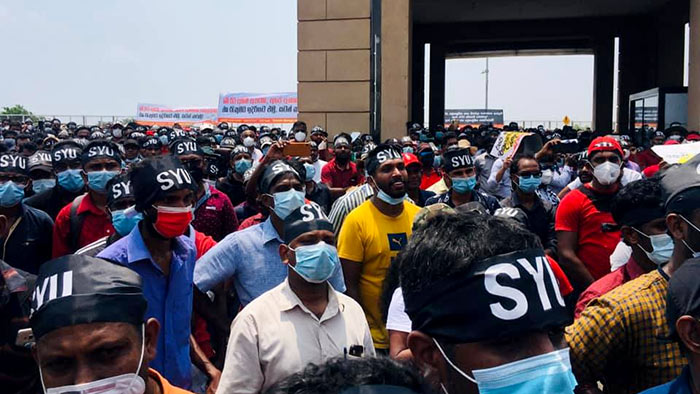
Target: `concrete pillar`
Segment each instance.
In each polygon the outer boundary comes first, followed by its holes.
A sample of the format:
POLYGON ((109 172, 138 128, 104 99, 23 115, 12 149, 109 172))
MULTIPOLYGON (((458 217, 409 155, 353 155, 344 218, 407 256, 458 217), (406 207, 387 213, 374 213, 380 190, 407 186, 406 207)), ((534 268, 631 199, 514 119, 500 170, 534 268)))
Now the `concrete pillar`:
POLYGON ((619 54, 618 87, 618 124, 620 132, 626 132, 629 127, 629 98, 630 94, 636 93, 656 86, 655 74, 655 70, 651 70, 650 63, 651 56, 654 56, 654 50, 655 46, 649 47, 647 39, 642 29, 635 28, 624 32, 620 35, 619 54))
POLYGON ((310 128, 317 124, 324 127, 332 137, 341 132, 359 131, 365 133, 369 132, 370 88, 370 0, 298 0, 298 96, 299 120, 306 121, 310 128))
POLYGON ((413 39, 413 44, 411 66, 412 83, 411 86, 411 107, 412 107, 410 120, 416 123, 423 124, 424 120, 424 108, 425 86, 424 76, 425 72, 425 44, 414 36, 413 39))
POLYGON ((406 135, 406 122, 410 119, 411 99, 410 93, 411 79, 410 75, 411 31, 411 0, 382 0, 381 7, 381 122, 380 134, 382 141, 392 137, 399 138, 406 135))
POLYGON ((689 73, 688 96, 688 130, 700 130, 700 0, 690 0, 690 33, 689 73))
POLYGON ((440 124, 444 125, 445 95, 445 70, 446 52, 445 47, 437 43, 431 43, 430 54, 430 70, 429 83, 430 87, 429 106, 429 127, 433 128, 440 124))
POLYGON ((611 131, 612 127, 614 74, 614 39, 610 37, 599 39, 593 52, 595 56, 594 63, 594 81, 593 104, 593 129, 599 131, 611 131))

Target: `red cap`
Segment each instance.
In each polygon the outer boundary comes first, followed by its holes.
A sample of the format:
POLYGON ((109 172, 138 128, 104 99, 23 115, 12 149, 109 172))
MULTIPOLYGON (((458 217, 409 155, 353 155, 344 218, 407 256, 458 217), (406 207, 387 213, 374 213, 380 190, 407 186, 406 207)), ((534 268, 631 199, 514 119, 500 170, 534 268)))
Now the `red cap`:
POLYGON ((417 156, 411 153, 403 153, 402 155, 405 167, 407 167, 412 164, 415 164, 422 165, 417 156))
POLYGON ((687 135, 686 140, 693 141, 700 141, 700 135, 694 132, 692 132, 687 135))
POLYGON ((602 136, 594 139, 590 144, 588 148, 588 158, 595 152, 604 151, 614 151, 618 153, 622 157, 624 156, 623 151, 618 141, 612 137, 606 136, 602 136))
POLYGON ((668 140, 666 141, 665 141, 663 145, 677 145, 681 143, 675 140, 668 140))

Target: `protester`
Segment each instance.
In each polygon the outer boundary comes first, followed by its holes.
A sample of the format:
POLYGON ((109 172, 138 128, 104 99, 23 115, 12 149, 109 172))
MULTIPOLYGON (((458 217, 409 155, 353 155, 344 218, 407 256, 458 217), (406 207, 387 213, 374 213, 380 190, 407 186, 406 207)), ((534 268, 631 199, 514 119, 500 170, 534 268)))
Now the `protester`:
POLYGON ((610 209, 610 203, 620 188, 621 171, 623 152, 618 142, 610 137, 598 137, 591 142, 588 149, 588 159, 587 164, 594 176, 593 181, 567 194, 558 207, 556 214, 555 227, 557 234, 559 253, 559 262, 574 286, 577 292, 582 292, 595 281, 610 272, 609 258, 620 240, 620 230, 607 229, 603 232, 603 226, 614 224, 610 209))
POLYGON ((436 155, 430 144, 425 143, 421 143, 418 148, 417 156, 418 156, 423 167, 422 170, 422 178, 420 188, 425 191, 443 178, 436 169, 435 162, 436 155))
POLYGON ((601 296, 627 282, 653 270, 666 263, 669 259, 673 250, 673 240, 667 233, 661 190, 657 180, 641 180, 629 184, 621 189, 619 193, 612 200, 611 211, 614 222, 621 227, 622 241, 632 249, 631 255, 623 266, 599 279, 589 286, 580 296, 576 304, 575 317, 579 316, 588 303, 593 299, 601 296))
POLYGON ((0 230, 0 242, 2 246, 2 252, 1 259, 15 268, 34 274, 38 272, 39 266, 50 258, 51 234, 53 222, 47 214, 22 202, 26 191, 31 189, 32 182, 28 175, 28 166, 26 157, 15 154, 1 154, 0 159, 0 214, 5 220, 0 223, 4 226, 0 230))
POLYGON ((332 194, 336 198, 346 192, 349 187, 358 185, 358 178, 360 175, 357 170, 356 164, 351 161, 351 139, 349 135, 342 133, 335 137, 333 144, 335 157, 328 162, 322 169, 321 174, 321 182, 325 183, 330 189, 332 194))
MULTIPOLYGON (((195 245, 185 234, 192 220, 192 210, 194 203, 194 193, 199 187, 177 157, 168 156, 157 159, 147 159, 134 165, 129 177, 135 198, 135 209, 143 215, 143 219, 131 232, 102 251, 96 256, 128 267, 141 275, 148 285, 144 290, 148 303, 147 316, 156 318, 163 326, 163 334, 158 340, 156 356, 152 366, 178 387, 189 388, 191 384, 189 339, 191 330, 193 270, 197 252, 195 245)), ((209 376, 215 380, 219 376, 209 376)))
POLYGON ((548 201, 540 197, 537 193, 538 189, 541 184, 543 175, 538 162, 533 155, 517 155, 512 161, 510 172, 514 191, 511 196, 501 201, 499 206, 520 209, 525 213, 527 219, 526 226, 530 231, 537 235, 547 255, 553 257, 557 257, 557 241, 554 229, 555 219, 555 207, 548 201))
POLYGON ((154 137, 145 138, 141 144, 141 148, 140 155, 144 158, 154 157, 160 155, 162 150, 162 143, 158 138, 154 137))
POLYGON ((361 304, 367 316, 375 347, 387 354, 389 346, 388 335, 379 308, 379 300, 383 281, 392 260, 404 246, 411 234, 413 218, 420 208, 405 200, 407 175, 400 150, 397 146, 381 144, 370 152, 366 160, 366 169, 368 176, 368 182, 375 191, 374 195, 351 212, 345 219, 338 238, 338 253, 341 260, 348 295, 361 304))
MULTIPOLYGON (((661 158, 657 156, 650 147, 630 156, 630 160, 638 164, 642 170, 650 166, 655 165, 661 162, 661 158)), ((655 146, 662 145, 666 137, 663 131, 655 131, 650 141, 651 146, 655 146)))
POLYGON ((119 239, 129 234, 143 217, 141 213, 136 212, 133 208, 135 204, 135 200, 133 190, 128 174, 121 174, 110 180, 107 184, 107 213, 115 230, 115 232, 92 243, 76 251, 75 254, 87 255, 93 257, 98 255, 102 251, 119 239))
POLYGON ((247 128, 241 132, 239 136, 240 140, 243 144, 243 146, 247 149, 249 154, 252 158, 255 163, 257 163, 262 159, 263 155, 261 151, 255 147, 256 143, 257 136, 253 130, 247 128))
POLYGON ((454 215, 441 214, 429 219, 417 229, 407 246, 399 255, 396 262, 400 267, 400 279, 407 312, 412 321, 412 330, 408 338, 408 344, 417 365, 435 389, 448 393, 571 393, 576 385, 569 363, 568 349, 557 349, 548 334, 561 328, 570 320, 554 275, 536 236, 510 220, 472 213, 459 213, 454 215))
POLYGON ((230 200, 226 195, 215 188, 204 183, 204 172, 206 165, 204 158, 204 153, 199 145, 194 140, 187 138, 173 140, 170 146, 171 154, 177 157, 187 169, 198 188, 195 194, 194 219, 192 224, 195 229, 214 238, 217 242, 222 240, 227 235, 237 230, 239 223, 230 200))
MULTIPOLYGON (((340 229, 345 219, 350 212, 361 205, 367 200, 374 195, 374 189, 369 185, 367 177, 364 183, 355 188, 348 189, 346 193, 335 201, 332 206, 329 214, 329 218, 333 224, 336 236, 339 235, 340 229)), ((360 160, 364 163, 370 153, 376 146, 373 144, 368 144, 363 149, 360 156, 360 160)))
POLYGON ((52 256, 57 257, 77 251, 78 249, 114 232, 114 229, 106 212, 107 196, 106 183, 120 173, 122 160, 118 147, 112 142, 101 140, 89 142, 82 153, 81 160, 83 181, 87 184, 88 192, 76 198, 69 204, 63 207, 57 216, 53 231, 53 243, 52 256))
POLYGON ((232 325, 225 365, 219 387, 220 392, 256 393, 266 389, 293 373, 301 371, 309 363, 320 364, 330 358, 349 354, 354 357, 374 357, 374 349, 369 329, 360 305, 352 299, 333 289, 327 282, 339 266, 332 225, 318 205, 311 202, 295 209, 284 220, 284 242, 279 248, 281 263, 287 266, 288 276, 281 284, 258 297, 239 313, 232 325))
POLYGON ((663 385, 646 390, 641 394, 692 393, 697 391, 696 384, 700 379, 699 363, 700 345, 698 341, 700 310, 700 293, 699 282, 696 280, 700 274, 700 262, 695 258, 683 264, 669 281, 666 310, 669 338, 677 343, 688 360, 688 364, 683 369, 682 373, 674 380, 663 385))
POLYGON ((319 205, 323 209, 324 213, 328 213, 331 208, 332 198, 330 190, 326 184, 315 181, 316 175, 316 168, 313 164, 311 158, 300 158, 299 162, 303 164, 305 176, 305 195, 307 200, 312 201, 319 205))
POLYGON ((426 190, 422 190, 420 187, 422 181, 423 167, 417 156, 411 153, 406 153, 404 148, 403 159, 407 174, 406 189, 408 197, 419 207, 424 207, 427 200, 435 195, 435 193, 426 190))
POLYGON ((52 188, 56 186, 56 181, 51 162, 51 154, 46 151, 38 151, 27 158, 28 174, 32 182, 31 195, 35 195, 52 188))
POLYGON ((684 164, 667 170, 661 175, 660 183, 669 235, 673 238, 673 251, 669 262, 661 268, 630 281, 602 296, 590 301, 574 324, 567 328, 566 339, 571 349, 572 367, 579 382, 584 388, 596 387, 596 382, 604 379, 607 391, 619 393, 635 393, 648 388, 665 383, 679 376, 686 361, 677 344, 664 340, 668 335, 668 324, 665 316, 668 281, 688 258, 692 258, 700 248, 700 176, 696 169, 700 163, 700 155, 684 164))
POLYGON ((219 179, 216 184, 216 188, 228 196, 233 206, 237 206, 246 200, 244 181, 244 174, 253 166, 253 161, 248 149, 243 146, 236 146, 230 153, 229 169, 227 175, 219 179))
POLYGON ((458 149, 450 150, 444 153, 444 166, 443 171, 445 175, 445 182, 449 190, 442 194, 434 196, 428 199, 425 204, 426 206, 438 203, 444 203, 453 208, 469 202, 475 201, 481 204, 492 214, 500 207, 498 201, 493 197, 484 194, 474 189, 477 182, 474 161, 469 149, 458 149))
POLYGON ((57 184, 50 188, 35 194, 25 200, 26 205, 36 208, 45 212, 55 221, 59 211, 77 197, 82 194, 85 188, 83 177, 81 175, 81 161, 82 149, 75 141, 68 141, 62 141, 54 145, 51 154, 51 158, 52 170, 57 180, 57 184))
POLYGON ((289 376, 275 385, 264 393, 269 394, 347 394, 356 393, 389 394, 406 394, 429 393, 429 389, 418 372, 412 366, 396 362, 386 358, 363 357, 365 358, 334 358, 321 365, 310 364, 302 371, 289 376))
POLYGON ((123 143, 124 153, 124 161, 127 166, 131 165, 143 159, 143 156, 140 155, 140 145, 136 140, 132 139, 128 139, 123 143))
MULTIPOLYGON (((195 268, 194 280, 197 290, 194 295, 199 298, 201 309, 206 312, 207 303, 205 294, 226 280, 233 279, 233 286, 242 306, 245 306, 265 292, 274 288, 284 281, 287 276, 287 271, 281 262, 278 250, 283 243, 284 229, 284 219, 293 211, 305 204, 304 187, 299 172, 292 167, 289 162, 272 159, 281 153, 281 148, 275 144, 261 162, 259 169, 263 173, 258 182, 258 187, 261 197, 261 204, 269 209, 270 215, 265 221, 229 235, 220 242, 199 260, 195 268)), ((330 283, 336 291, 345 292, 345 287, 342 271, 338 269, 331 278, 330 283)), ((226 326, 227 322, 220 321, 218 327, 226 326)))
POLYGON ((156 358, 160 325, 157 319, 147 317, 147 302, 141 277, 134 271, 88 256, 69 255, 51 261, 42 266, 37 280, 32 303, 31 327, 36 344, 33 350, 34 357, 39 367, 42 387, 46 393, 102 393, 111 388, 115 392, 153 394, 184 394, 189 392, 172 385, 155 369, 150 368, 156 358))

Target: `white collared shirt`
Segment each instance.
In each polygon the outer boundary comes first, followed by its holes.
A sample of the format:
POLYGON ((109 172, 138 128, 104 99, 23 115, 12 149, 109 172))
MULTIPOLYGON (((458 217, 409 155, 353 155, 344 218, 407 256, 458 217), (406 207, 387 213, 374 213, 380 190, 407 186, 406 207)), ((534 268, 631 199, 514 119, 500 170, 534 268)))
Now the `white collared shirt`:
POLYGON ((362 356, 374 356, 375 352, 368 324, 362 309, 357 302, 328 286, 328 304, 320 319, 304 306, 286 281, 263 294, 245 307, 233 321, 222 375, 217 393, 257 393, 265 390, 291 374, 302 371, 308 363, 320 364, 331 358, 341 356, 347 352, 349 358, 351 347, 362 346, 362 356))

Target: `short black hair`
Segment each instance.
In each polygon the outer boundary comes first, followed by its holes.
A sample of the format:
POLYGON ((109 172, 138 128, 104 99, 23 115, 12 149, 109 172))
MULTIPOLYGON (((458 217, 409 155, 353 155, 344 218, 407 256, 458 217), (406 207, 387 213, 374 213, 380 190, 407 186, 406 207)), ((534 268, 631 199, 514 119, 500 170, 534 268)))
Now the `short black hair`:
POLYGON ((520 153, 522 154, 517 154, 511 162, 510 171, 511 174, 517 174, 519 170, 519 164, 521 160, 527 160, 525 159, 533 160, 539 163, 539 162, 533 155, 529 154, 524 154, 520 153))
POLYGON ((641 208, 656 209, 663 205, 662 192, 658 179, 653 178, 651 179, 643 179, 632 182, 623 187, 613 198, 611 204, 611 212, 614 220, 618 225, 623 225, 623 219, 630 210, 637 210, 641 208))
POLYGON ((459 212, 455 214, 439 214, 430 218, 416 229, 405 248, 399 253, 395 262, 400 265, 400 283, 404 294, 419 291, 444 278, 467 270, 471 263, 495 256, 516 251, 542 247, 539 238, 515 221, 472 212, 459 212))
POLYGON ((321 365, 310 364, 302 371, 289 376, 268 389, 265 394, 336 394, 350 388, 365 385, 389 385, 407 388, 418 393, 427 392, 427 385, 418 372, 412 365, 400 363, 385 357, 364 357, 356 359, 347 359, 341 357, 332 359, 321 365))

